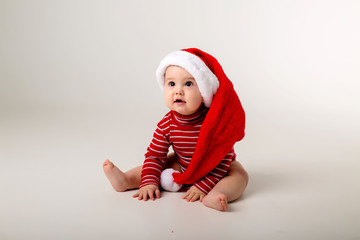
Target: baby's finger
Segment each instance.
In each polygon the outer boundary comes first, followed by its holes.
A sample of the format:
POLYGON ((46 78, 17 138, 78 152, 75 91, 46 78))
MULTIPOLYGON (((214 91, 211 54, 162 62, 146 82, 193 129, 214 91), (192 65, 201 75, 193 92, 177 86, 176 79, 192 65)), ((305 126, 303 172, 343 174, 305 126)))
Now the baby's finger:
POLYGON ((139 191, 132 196, 134 198, 135 198, 139 196, 139 191))
POLYGON ((139 191, 138 198, 138 200, 142 200, 143 198, 143 193, 139 191))
POLYGON ((141 195, 141 199, 138 200, 142 200, 147 201, 148 199, 148 195, 147 191, 142 191, 141 195))
POLYGON ((155 200, 154 195, 154 191, 153 190, 149 190, 148 193, 149 199, 154 200, 155 200))
POLYGON ((157 188, 155 192, 156 198, 160 198, 161 196, 160 190, 158 189, 157 188))
POLYGON ((146 201, 148 200, 148 192, 144 192, 143 195, 143 200, 146 201))
POLYGON ((182 199, 185 199, 189 196, 190 192, 188 190, 182 197, 182 199))
POLYGON ((192 197, 193 198, 195 194, 194 192, 191 192, 187 198, 186 197, 187 201, 191 201, 192 197))
POLYGON ((197 201, 199 198, 199 194, 197 193, 193 194, 195 195, 189 200, 192 202, 197 201))

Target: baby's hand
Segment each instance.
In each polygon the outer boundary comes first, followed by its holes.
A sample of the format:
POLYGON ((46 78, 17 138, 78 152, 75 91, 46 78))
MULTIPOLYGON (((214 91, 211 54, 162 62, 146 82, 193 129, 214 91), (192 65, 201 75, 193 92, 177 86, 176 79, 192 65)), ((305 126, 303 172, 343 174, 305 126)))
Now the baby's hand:
POLYGON ((134 195, 133 196, 134 198, 138 197, 138 200, 142 200, 147 201, 149 196, 149 199, 154 200, 156 199, 154 198, 160 198, 160 191, 158 186, 154 185, 147 185, 139 189, 139 191, 134 195))
POLYGON ((202 202, 203 198, 207 195, 201 191, 195 186, 193 186, 195 185, 191 186, 189 190, 182 196, 182 199, 186 199, 189 202, 193 202, 199 200, 202 202))

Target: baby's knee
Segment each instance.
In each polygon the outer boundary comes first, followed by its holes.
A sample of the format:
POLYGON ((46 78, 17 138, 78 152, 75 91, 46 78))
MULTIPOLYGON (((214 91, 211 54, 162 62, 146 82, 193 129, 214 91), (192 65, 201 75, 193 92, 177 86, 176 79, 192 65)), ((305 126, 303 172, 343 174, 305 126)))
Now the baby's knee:
POLYGON ((245 181, 247 184, 249 180, 249 176, 248 174, 241 164, 237 161, 233 161, 230 166, 229 172, 228 175, 231 176, 235 176, 239 177, 244 181, 245 181))

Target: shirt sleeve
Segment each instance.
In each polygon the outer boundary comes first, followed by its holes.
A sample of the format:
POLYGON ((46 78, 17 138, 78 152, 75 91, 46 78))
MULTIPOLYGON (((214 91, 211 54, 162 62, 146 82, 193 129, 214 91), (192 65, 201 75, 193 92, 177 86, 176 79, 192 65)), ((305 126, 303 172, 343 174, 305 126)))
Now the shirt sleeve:
POLYGON ((226 176, 230 168, 231 163, 235 158, 235 154, 233 148, 230 153, 228 153, 225 157, 215 168, 199 181, 198 182, 194 184, 197 188, 206 194, 211 191, 214 187, 220 180, 226 176))
POLYGON ((142 170, 141 175, 141 179, 140 188, 144 186, 152 184, 159 186, 160 176, 165 164, 167 157, 168 151, 170 144, 169 140, 164 132, 165 131, 164 126, 163 128, 164 123, 160 122, 157 128, 154 133, 152 141, 147 149, 147 153, 145 155, 145 159, 142 170))

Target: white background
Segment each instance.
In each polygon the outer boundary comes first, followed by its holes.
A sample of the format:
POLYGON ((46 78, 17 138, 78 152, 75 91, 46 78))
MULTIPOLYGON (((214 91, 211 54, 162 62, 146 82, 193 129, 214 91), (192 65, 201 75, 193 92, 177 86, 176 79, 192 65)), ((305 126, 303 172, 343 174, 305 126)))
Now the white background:
POLYGON ((241 239, 360 239, 359 224, 360 106, 360 2, 355 0, 271 1, 260 0, 246 1, 144 1, 50 1, 0 0, 0 239, 77 239, 160 238, 193 239, 200 236, 210 239, 241 239), (233 83, 247 114, 246 138, 235 146, 238 158, 249 172, 251 180, 243 198, 230 205, 230 212, 222 213, 207 209, 198 203, 188 205, 178 198, 182 195, 165 193, 163 198, 153 203, 140 203, 130 197, 133 193, 114 193, 102 172, 101 163, 108 157, 124 170, 140 165, 156 124, 167 111, 155 79, 155 70, 160 60, 169 52, 188 47, 198 47, 216 57, 233 83))

